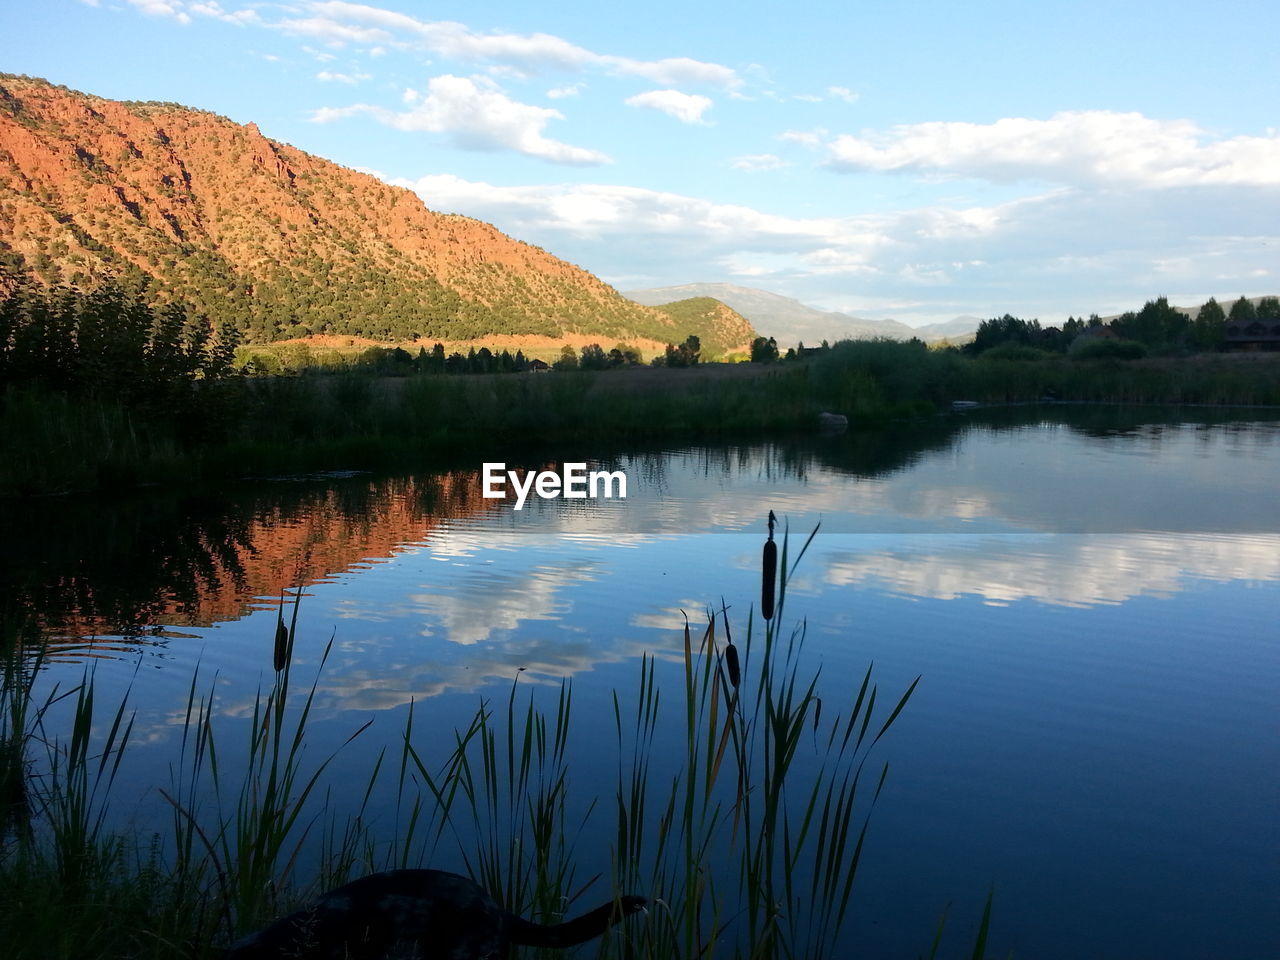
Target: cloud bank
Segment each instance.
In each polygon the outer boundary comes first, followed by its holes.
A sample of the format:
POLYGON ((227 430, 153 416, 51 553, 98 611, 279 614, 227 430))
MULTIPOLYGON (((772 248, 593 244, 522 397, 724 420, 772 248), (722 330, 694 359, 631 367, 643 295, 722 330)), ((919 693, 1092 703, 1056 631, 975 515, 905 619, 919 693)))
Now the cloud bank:
POLYGON ((455 145, 466 150, 489 151, 506 149, 555 163, 574 165, 591 165, 611 162, 608 155, 599 151, 567 144, 547 137, 543 131, 549 122, 565 118, 558 110, 519 102, 509 97, 485 78, 470 78, 445 75, 430 79, 426 93, 406 92, 409 110, 395 111, 375 105, 361 104, 339 108, 322 108, 314 113, 312 119, 317 122, 328 122, 359 114, 366 114, 389 126, 402 130, 446 134, 455 145))
POLYGON ((836 171, 902 171, 976 178, 998 182, 1037 180, 1083 186, 1115 185, 1161 188, 1201 185, 1280 185, 1280 135, 1232 138, 1208 143, 1206 133, 1190 120, 1160 120, 1138 114, 1106 111, 1068 111, 1055 114, 1048 119, 1004 118, 990 124, 934 122, 897 126, 886 132, 837 136, 828 146, 827 166, 836 171))

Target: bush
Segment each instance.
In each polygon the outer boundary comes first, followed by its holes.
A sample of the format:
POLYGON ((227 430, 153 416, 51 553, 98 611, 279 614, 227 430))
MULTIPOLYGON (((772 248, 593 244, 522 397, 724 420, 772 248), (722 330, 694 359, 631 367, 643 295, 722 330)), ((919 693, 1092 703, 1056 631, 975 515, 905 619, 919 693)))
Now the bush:
POLYGON ((1114 359, 1127 360, 1141 359, 1147 355, 1147 348, 1141 343, 1133 340, 1096 338, 1076 341, 1069 350, 1069 356, 1074 360, 1114 359))
POLYGON ((1023 361, 1039 361, 1051 355, 1047 352, 1021 343, 1007 342, 982 352, 981 357, 985 359, 1023 361))

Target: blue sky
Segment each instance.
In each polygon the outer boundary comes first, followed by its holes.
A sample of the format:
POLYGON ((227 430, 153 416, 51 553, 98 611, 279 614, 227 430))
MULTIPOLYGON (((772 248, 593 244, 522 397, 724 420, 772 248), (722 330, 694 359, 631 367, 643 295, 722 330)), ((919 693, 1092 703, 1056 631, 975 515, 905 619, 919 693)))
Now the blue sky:
POLYGON ((473 215, 592 271, 621 289, 706 281, 760 287, 827 309, 915 323, 1010 312, 1051 322, 1082 314, 1119 312, 1161 294, 1180 304, 1280 292, 1280 73, 1274 54, 1280 8, 1273 3, 865 3, 653 3, 612 9, 586 3, 243 2, 235 0, 49 0, 0 13, 0 67, 110 98, 172 100, 257 124, 268 136, 416 190, 431 209, 473 215))

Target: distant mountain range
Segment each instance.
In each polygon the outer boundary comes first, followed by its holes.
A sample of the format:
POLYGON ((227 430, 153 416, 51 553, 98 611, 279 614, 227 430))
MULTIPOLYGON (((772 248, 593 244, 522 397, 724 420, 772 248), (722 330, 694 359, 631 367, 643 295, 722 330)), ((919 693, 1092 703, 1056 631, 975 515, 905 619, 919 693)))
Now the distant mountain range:
POLYGON ((823 340, 860 339, 883 337, 906 339, 916 337, 928 341, 944 339, 964 340, 976 330, 981 320, 975 317, 958 317, 945 322, 914 328, 895 320, 874 320, 821 310, 804 304, 797 300, 759 289, 724 283, 693 283, 674 286, 625 291, 623 295, 641 304, 656 305, 678 299, 697 297, 715 298, 740 313, 764 336, 774 337, 780 345, 791 346, 800 341, 813 347, 823 340))
POLYGON ((650 351, 696 333, 710 353, 747 349, 755 332, 742 317, 725 309, 656 310, 628 299, 588 272, 469 217, 432 212, 415 194, 268 138, 252 123, 243 126, 217 115, 172 103, 110 101, 28 77, 0 74, 0 293, 20 282, 88 288, 111 277, 190 304, 212 319, 234 321, 248 342, 268 342, 324 334, 362 337, 381 342, 481 340, 488 337, 592 338, 607 348, 622 340, 650 351))

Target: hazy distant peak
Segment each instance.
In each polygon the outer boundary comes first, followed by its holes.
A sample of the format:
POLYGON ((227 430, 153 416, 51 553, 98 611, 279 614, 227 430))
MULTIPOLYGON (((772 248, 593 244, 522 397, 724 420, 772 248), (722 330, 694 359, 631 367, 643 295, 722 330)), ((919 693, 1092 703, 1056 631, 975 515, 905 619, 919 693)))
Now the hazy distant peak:
POLYGON ((626 291, 623 295, 641 304, 656 305, 692 297, 714 297, 743 315, 763 336, 774 337, 783 346, 802 342, 813 346, 825 339, 831 342, 842 339, 884 337, 904 339, 917 336, 927 339, 956 338, 975 331, 980 321, 975 318, 962 318, 917 329, 893 320, 874 320, 818 309, 791 298, 766 290, 726 283, 690 283, 673 286, 626 291))

